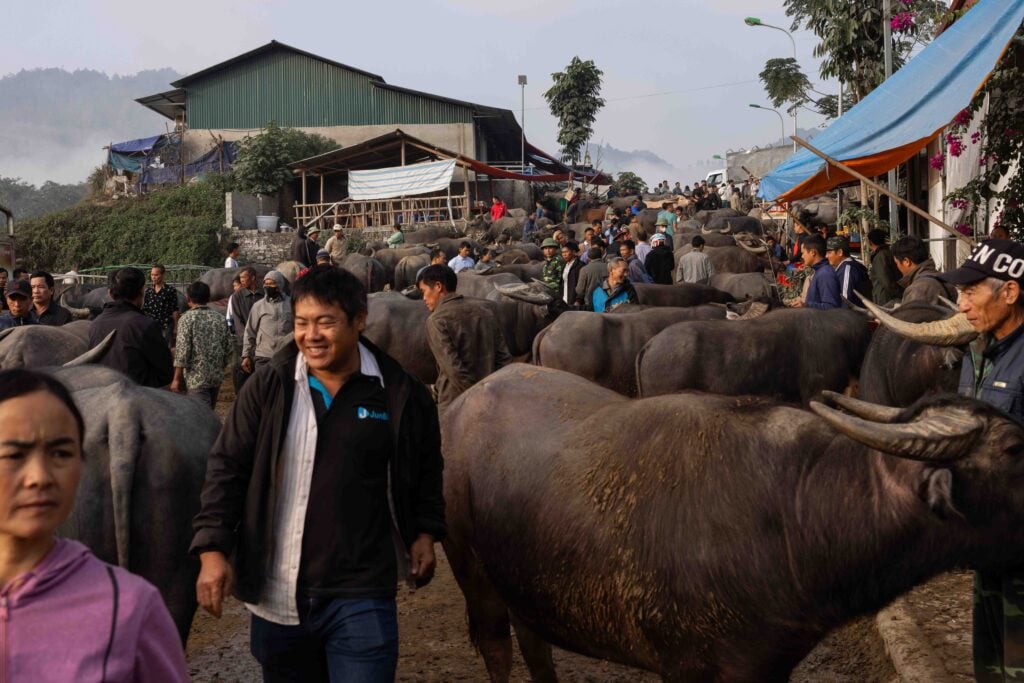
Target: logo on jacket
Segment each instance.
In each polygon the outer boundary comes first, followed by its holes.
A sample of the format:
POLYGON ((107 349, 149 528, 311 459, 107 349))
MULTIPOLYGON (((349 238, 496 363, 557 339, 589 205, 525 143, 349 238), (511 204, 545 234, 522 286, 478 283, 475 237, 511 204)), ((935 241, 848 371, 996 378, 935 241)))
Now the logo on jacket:
POLYGON ((390 418, 386 411, 373 411, 361 406, 357 408, 357 415, 359 419, 370 419, 386 421, 390 418))

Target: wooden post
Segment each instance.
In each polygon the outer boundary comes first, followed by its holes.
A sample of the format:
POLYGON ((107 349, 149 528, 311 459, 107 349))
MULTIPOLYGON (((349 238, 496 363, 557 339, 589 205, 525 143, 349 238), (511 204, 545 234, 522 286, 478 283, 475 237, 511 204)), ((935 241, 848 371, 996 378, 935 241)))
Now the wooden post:
POLYGON ((899 196, 843 163, 831 157, 814 147, 798 136, 790 136, 793 140, 830 164, 867 184, 904 207, 928 221, 935 224, 972 247, 977 244, 974 240, 960 233, 946 223, 922 210, 915 205, 899 197, 899 196))
POLYGON ((400 165, 404 167, 406 164, 406 147, 404 138, 402 138, 401 143, 400 152, 400 156, 401 160, 400 165))

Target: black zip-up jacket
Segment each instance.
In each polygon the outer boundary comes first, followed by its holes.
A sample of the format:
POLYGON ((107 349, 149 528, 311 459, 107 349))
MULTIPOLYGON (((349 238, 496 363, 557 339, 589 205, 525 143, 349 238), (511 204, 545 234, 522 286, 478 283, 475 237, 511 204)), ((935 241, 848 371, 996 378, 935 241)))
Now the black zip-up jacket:
MULTIPOLYGON (((195 518, 191 554, 217 549, 230 557, 235 571, 235 596, 244 601, 257 604, 261 598, 266 562, 274 548, 273 521, 280 477, 281 459, 295 386, 294 375, 298 349, 292 341, 245 383, 209 456, 200 512, 195 518)), ((390 493, 395 521, 407 551, 420 533, 427 533, 440 542, 446 535, 439 425, 436 408, 427 389, 403 370, 398 363, 365 339, 359 340, 374 354, 383 375, 394 448, 389 463, 390 493)))
POLYGON ((168 385, 173 378, 173 360, 159 324, 130 302, 117 300, 105 303, 101 313, 91 324, 89 332, 89 349, 93 348, 100 344, 110 331, 116 331, 111 347, 99 363, 123 373, 142 386, 159 387, 168 385))

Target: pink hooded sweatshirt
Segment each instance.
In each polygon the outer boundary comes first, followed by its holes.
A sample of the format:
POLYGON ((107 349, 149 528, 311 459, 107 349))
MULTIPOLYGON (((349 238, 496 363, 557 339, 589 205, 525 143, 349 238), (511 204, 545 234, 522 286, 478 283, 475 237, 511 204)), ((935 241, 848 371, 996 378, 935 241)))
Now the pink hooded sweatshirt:
POLYGON ((189 680, 184 655, 176 629, 157 589, 143 579, 117 567, 112 567, 99 560, 82 544, 72 540, 58 539, 54 547, 36 568, 12 581, 0 591, 0 682, 135 681, 173 682, 189 680))

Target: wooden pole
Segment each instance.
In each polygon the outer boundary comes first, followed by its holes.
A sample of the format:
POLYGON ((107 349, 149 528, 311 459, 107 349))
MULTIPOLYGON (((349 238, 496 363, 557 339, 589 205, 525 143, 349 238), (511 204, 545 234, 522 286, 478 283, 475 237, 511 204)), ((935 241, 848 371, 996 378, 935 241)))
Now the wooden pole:
POLYGON ((946 223, 924 211, 911 203, 904 200, 897 195, 845 164, 829 156, 798 136, 791 136, 792 140, 824 160, 829 164, 845 172, 883 194, 908 210, 935 224, 972 247, 977 244, 974 240, 960 233, 946 223))

